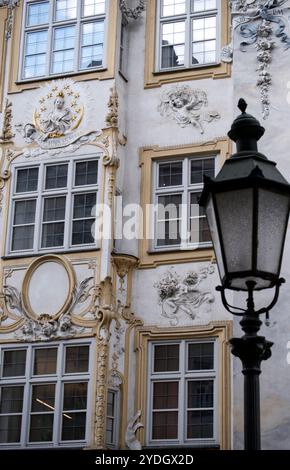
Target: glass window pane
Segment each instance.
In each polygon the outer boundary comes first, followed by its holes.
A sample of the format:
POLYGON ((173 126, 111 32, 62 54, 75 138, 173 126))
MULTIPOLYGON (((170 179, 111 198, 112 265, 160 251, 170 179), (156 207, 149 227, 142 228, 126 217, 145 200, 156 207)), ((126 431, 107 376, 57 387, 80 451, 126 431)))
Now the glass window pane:
POLYGON ((173 16, 181 14, 184 14, 186 11, 186 1, 184 0, 163 0, 162 4, 162 16, 173 16))
POLYGON ((31 411, 32 413, 30 419, 30 428, 29 441, 34 442, 51 441, 53 436, 53 425, 55 405, 55 384, 46 384, 42 385, 32 385, 32 392, 31 411))
POLYGON ((178 408, 178 382, 154 382, 153 387, 153 409, 167 409, 178 408))
POLYGON ((19 442, 20 440, 21 429, 22 417, 21 415, 13 415, 11 416, 7 415, 5 416, 0 416, 0 443, 12 443, 19 442))
POLYGON ((213 177, 214 177, 215 173, 215 159, 213 158, 208 158, 206 159, 192 159, 190 165, 191 165, 190 182, 192 184, 203 184, 204 176, 213 177))
POLYGON ((105 0, 84 0, 83 3, 83 15, 86 16, 91 16, 105 13, 105 0))
POLYGON ((73 218, 76 219, 80 219, 93 216, 93 209, 96 203, 96 193, 87 193, 85 194, 79 194, 74 196, 74 203, 73 218))
POLYGON ((200 439, 213 438, 213 411, 209 410, 205 411, 189 411, 187 414, 187 439, 200 439))
POLYGON ((52 73, 68 72, 74 70, 74 58, 75 36, 76 32, 75 30, 75 26, 68 26, 61 28, 56 28, 54 31, 54 35, 52 64, 52 73))
POLYGON ((179 370, 179 345, 154 345, 154 372, 177 371, 179 370))
POLYGON ((203 11, 212 10, 217 8, 216 0, 191 0, 191 12, 195 12, 194 13, 203 11))
POLYGON ((93 229, 93 225, 95 221, 95 219, 87 219, 83 220, 78 220, 73 222, 72 237, 72 245, 76 245, 93 244, 96 242, 92 233, 94 228, 93 229))
POLYGON ((63 246, 64 240, 64 223, 62 222, 60 223, 53 223, 45 224, 43 225, 42 238, 42 246, 43 248, 48 247, 56 247, 63 246))
POLYGON ((213 380, 198 380, 194 381, 188 381, 188 408, 209 408, 213 407, 213 380))
POLYGON ((178 411, 171 411, 169 412, 153 412, 152 434, 152 438, 156 440, 167 439, 177 439, 178 435, 178 411))
POLYGON ((49 14, 49 2, 42 2, 40 3, 34 3, 28 4, 27 13, 27 26, 33 26, 48 23, 49 17, 48 12, 49 14))
POLYGON ((22 413, 23 403, 23 398, 24 386, 2 386, 1 389, 0 414, 17 413, 22 413))
POLYGON ((34 223, 35 222, 35 218, 36 200, 23 200, 21 201, 16 201, 15 203, 14 218, 14 225, 21 225, 25 224, 34 223))
POLYGON ((195 192, 190 194, 190 214, 191 218, 190 221, 190 225, 191 241, 195 243, 198 242, 198 243, 209 242, 211 241, 211 235, 203 207, 200 206, 199 205, 199 201, 201 193, 199 192, 195 192), (199 206, 199 208, 195 207, 199 206))
POLYGON ((185 37, 185 22, 176 22, 174 23, 166 23, 162 25, 162 39, 161 64, 162 68, 169 68, 176 67, 184 65, 185 37))
POLYGON ((180 194, 174 195, 166 195, 158 197, 158 203, 157 226, 157 232, 156 237, 158 246, 165 246, 176 245, 180 244, 180 221, 182 197, 180 194))
POLYGON ((65 218, 65 211, 66 199, 65 195, 60 197, 50 198, 46 198, 44 201, 44 207, 43 220, 44 222, 49 221, 53 221, 64 220, 65 218))
POLYGON ((30 425, 29 442, 48 442, 52 441, 53 437, 53 425, 54 417, 53 413, 48 413, 46 414, 35 414, 31 415, 30 421, 30 425))
POLYGON ((56 372, 57 350, 57 348, 41 348, 34 350, 34 375, 40 375, 55 374, 56 372))
POLYGON ((107 415, 111 417, 114 417, 115 399, 115 393, 111 391, 108 391, 107 404, 107 415))
POLYGON ((176 162, 172 163, 169 163, 159 164, 158 169, 159 167, 159 187, 164 187, 171 186, 182 185, 182 162, 176 162))
POLYGON ((91 161, 80 162, 76 163, 75 180, 75 186, 92 185, 97 184, 98 180, 98 160, 89 160, 91 161))
POLYGON ((103 55, 104 31, 104 21, 99 21, 97 22, 86 23, 82 25, 81 52, 81 56, 80 67, 81 69, 100 66, 102 65, 103 55))
POLYGON ((77 10, 77 0, 56 0, 55 17, 56 21, 61 21, 74 19, 76 18, 77 10))
POLYGON ((78 383, 64 383, 64 390, 63 409, 64 411, 73 410, 85 410, 87 405, 87 382, 80 382, 78 383))
POLYGON ((32 385, 32 393, 31 412, 48 412, 54 410, 55 402, 55 384, 46 384, 42 385, 32 385))
POLYGON ((26 350, 5 350, 3 356, 3 371, 2 373, 3 377, 12 377, 23 376, 25 375, 26 357, 26 350))
POLYGON ((48 35, 48 31, 47 30, 41 31, 30 32, 26 34, 25 55, 24 62, 24 78, 29 78, 46 75, 45 74, 46 55, 47 49, 48 35))
POLYGON ((12 251, 25 250, 32 249, 33 247, 34 231, 34 225, 30 225, 32 226, 23 226, 15 227, 13 228, 12 241, 12 251))
POLYGON ((67 175, 68 165, 64 164, 65 165, 59 165, 47 166, 46 168, 46 172, 45 189, 63 188, 67 186, 67 175))
POLYGON ((214 343, 193 343, 188 345, 188 370, 208 370, 214 368, 214 343))
POLYGON ((38 182, 38 168, 29 168, 25 169, 18 169, 17 172, 16 193, 35 191, 37 190, 38 182))
POLYGON ((71 441, 83 440, 85 439, 86 421, 86 413, 83 412, 79 413, 74 413, 70 412, 68 413, 63 413, 62 424, 62 432, 61 439, 64 441, 73 440, 71 441))
POLYGON ((88 372, 89 362, 89 346, 74 346, 70 347, 66 347, 65 371, 65 373, 73 373, 88 372))

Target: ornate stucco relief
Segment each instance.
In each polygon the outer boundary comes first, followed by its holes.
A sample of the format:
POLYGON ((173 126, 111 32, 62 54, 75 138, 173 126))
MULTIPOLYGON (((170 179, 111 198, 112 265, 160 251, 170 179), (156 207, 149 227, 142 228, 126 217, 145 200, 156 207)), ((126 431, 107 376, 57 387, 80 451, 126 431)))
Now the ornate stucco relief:
POLYGON ((36 157, 45 153, 52 156, 57 154, 61 151, 65 153, 75 151, 83 145, 89 143, 96 141, 98 137, 102 134, 100 130, 88 131, 81 130, 81 125, 84 118, 84 106, 81 97, 82 89, 79 84, 70 79, 62 79, 49 82, 42 87, 37 105, 34 110, 32 122, 19 123, 14 126, 29 146, 23 153, 25 157, 36 157))
POLYGON ((13 12, 15 7, 19 6, 20 2, 20 0, 1 0, 0 3, 0 7, 3 6, 7 6, 8 8, 8 14, 6 22, 6 27, 5 36, 6 40, 10 38, 11 37, 13 22, 13 12))
POLYGON ((139 420, 141 416, 141 410, 139 410, 128 422, 126 431, 125 440, 127 447, 131 450, 141 450, 142 447, 140 441, 136 438, 136 433, 139 428, 143 428, 144 426, 139 420))
POLYGON ((270 89, 272 78, 270 70, 270 66, 274 49, 278 49, 282 46, 286 52, 290 47, 290 28, 289 21, 290 15, 289 8, 285 8, 288 0, 237 0, 231 2, 233 11, 233 28, 238 30, 242 40, 240 43, 240 51, 246 52, 249 46, 254 46, 257 52, 256 54, 258 78, 256 84, 260 92, 260 99, 262 106, 262 113, 264 120, 269 116, 270 106, 270 89))
POLYGON ((97 313, 101 296, 99 287, 94 284, 96 265, 89 260, 82 260, 82 270, 91 270, 92 274, 78 281, 76 274, 77 270, 77 262, 72 267, 68 261, 59 256, 53 255, 46 255, 33 262, 27 270, 25 266, 5 268, 3 275, 3 288, 0 297, 0 304, 2 313, 0 317, 0 333, 14 332, 16 338, 26 341, 47 340, 59 338, 68 338, 82 333, 88 329, 96 327, 99 321, 97 313), (55 262, 63 266, 63 270, 69 270, 72 284, 68 286, 68 292, 58 312, 35 310, 35 303, 31 303, 31 292, 37 288, 37 269, 46 267, 46 263, 51 264, 55 262), (18 272, 23 279, 21 290, 17 285, 19 281, 18 272), (31 285, 31 278, 34 283, 31 285))
POLYGON ((126 25, 128 24, 130 19, 135 20, 139 18, 144 10, 146 9, 146 0, 139 0, 135 1, 136 5, 133 9, 128 6, 129 1, 127 0, 119 0, 120 10, 121 10, 123 23, 126 25))
POLYGON ((135 257, 131 255, 121 254, 112 254, 112 261, 115 268, 117 277, 116 282, 116 307, 118 312, 121 319, 125 320, 126 323, 133 323, 137 319, 131 309, 132 283, 132 277, 134 269, 138 266, 139 260, 135 257))
POLYGON ((0 143, 10 143, 15 135, 13 132, 12 127, 12 102, 10 102, 7 98, 5 104, 5 105, 3 113, 3 123, 1 132, 0 137, 0 143))
POLYGON ((199 130, 201 134, 204 133, 204 126, 205 122, 211 123, 210 122, 220 119, 220 114, 216 111, 207 111, 208 101, 206 92, 198 89, 194 89, 187 85, 176 85, 165 91, 161 96, 160 104, 158 106, 158 110, 163 117, 167 117, 175 120, 180 127, 192 126, 199 130))
POLYGON ((106 447, 106 440, 104 430, 106 427, 107 405, 107 394, 109 374, 108 372, 109 356, 110 327, 112 320, 119 321, 113 304, 112 283, 110 278, 106 278, 100 285, 99 305, 97 309, 97 317, 99 321, 97 328, 97 360, 96 395, 95 423, 94 446, 98 449, 102 449, 106 447))
POLYGON ((208 267, 200 269, 198 272, 190 271, 182 278, 170 268, 161 279, 153 285, 157 289, 160 305, 161 303, 161 315, 170 320, 170 325, 175 326, 178 324, 181 313, 185 313, 187 315, 193 320, 200 317, 202 313, 200 308, 204 304, 207 313, 211 310, 211 306, 215 299, 214 295, 209 291, 199 286, 208 276, 214 273, 214 265, 210 264, 208 267))

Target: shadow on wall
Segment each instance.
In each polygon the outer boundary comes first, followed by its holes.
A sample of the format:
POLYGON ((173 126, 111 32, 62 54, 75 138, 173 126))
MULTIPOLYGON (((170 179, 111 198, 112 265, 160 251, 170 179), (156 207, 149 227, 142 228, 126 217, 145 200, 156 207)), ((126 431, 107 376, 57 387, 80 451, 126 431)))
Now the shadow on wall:
MULTIPOLYGON (((262 450, 290 450, 290 432, 289 434, 290 426, 290 418, 288 419, 284 419, 282 423, 262 433, 261 438, 261 444, 262 450)), ((243 432, 234 432, 234 450, 242 450, 244 440, 243 436, 243 432)))

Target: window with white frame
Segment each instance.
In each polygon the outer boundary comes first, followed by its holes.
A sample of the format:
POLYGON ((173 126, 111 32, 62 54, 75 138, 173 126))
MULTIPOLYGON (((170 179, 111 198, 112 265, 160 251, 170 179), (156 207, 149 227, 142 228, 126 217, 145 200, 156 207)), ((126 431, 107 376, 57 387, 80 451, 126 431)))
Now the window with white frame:
POLYGON ((21 79, 27 79, 87 70, 94 68, 102 67, 104 63, 105 24, 106 10, 106 0, 44 0, 30 1, 25 1, 24 15, 23 52, 21 79))
POLYGON ((57 344, 43 345, 15 346, 11 345, 2 347, 1 357, 0 418, 0 446, 55 446, 84 444, 88 438, 90 410, 90 384, 91 368, 90 354, 91 344, 82 342, 65 342, 57 344))
POLYGON ((97 200, 98 184, 98 158, 86 159, 73 159, 56 163, 43 163, 36 165, 18 167, 14 169, 12 205, 11 204, 9 253, 47 251, 52 249, 61 250, 94 246, 93 227, 95 220, 95 208, 97 200))
POLYGON ((159 64, 158 69, 165 70, 179 68, 187 68, 217 63, 218 59, 219 37, 219 20, 220 0, 158 0, 159 36, 159 64))
POLYGON ((114 389, 109 389, 107 397, 107 412, 106 435, 106 442, 109 447, 117 447, 118 443, 118 422, 119 416, 118 418, 119 395, 119 391, 114 389))
POLYGON ((211 238, 204 210, 203 208, 198 206, 198 202, 203 186, 203 176, 213 177, 215 173, 215 156, 203 157, 205 158, 191 157, 180 159, 155 162, 155 182, 154 186, 155 220, 155 249, 162 249, 175 247, 208 246, 211 244, 211 238))
POLYGON ((217 443, 216 426, 217 389, 216 384, 217 371, 216 358, 216 343, 214 339, 197 341, 185 340, 170 342, 150 343, 149 372, 149 408, 148 413, 149 423, 147 441, 149 445, 191 445, 206 444, 211 445, 217 443))

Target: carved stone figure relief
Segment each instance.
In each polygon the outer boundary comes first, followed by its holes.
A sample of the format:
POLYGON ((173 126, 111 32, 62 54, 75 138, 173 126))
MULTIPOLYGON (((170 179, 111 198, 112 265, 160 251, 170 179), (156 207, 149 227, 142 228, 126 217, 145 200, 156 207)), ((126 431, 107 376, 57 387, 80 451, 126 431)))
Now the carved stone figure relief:
POLYGON ((210 311, 212 303, 215 301, 214 295, 210 291, 200 288, 200 284, 211 274, 214 272, 214 265, 210 264, 207 268, 202 268, 199 272, 191 271, 188 272, 185 277, 181 278, 175 271, 169 270, 166 273, 154 286, 157 290, 162 310, 161 314, 170 320, 170 324, 173 326, 178 324, 181 312, 183 312, 193 320, 201 316, 200 308, 204 303, 206 307, 206 311, 210 311))
POLYGON ((141 450, 141 445, 140 441, 136 438, 136 433, 139 428, 143 428, 144 426, 139 420, 141 416, 141 410, 139 410, 128 422, 126 431, 125 440, 127 447, 131 450, 141 450))
POLYGON ((187 85, 177 85, 172 87, 167 91, 162 94, 160 103, 158 106, 158 110, 163 117, 168 117, 176 121, 179 126, 182 127, 192 126, 199 130, 201 134, 204 133, 204 122, 211 122, 220 119, 220 114, 216 111, 207 111, 208 101, 206 92, 198 89, 194 89, 187 85))
POLYGON ((79 130, 84 114, 84 107, 81 100, 81 91, 79 84, 75 83, 70 79, 64 79, 47 83, 42 89, 38 104, 33 113, 33 122, 19 123, 15 125, 16 129, 28 144, 37 144, 24 150, 24 156, 29 157, 35 157, 45 153, 52 155, 58 154, 60 149, 64 152, 72 152, 78 149, 82 145, 95 141, 101 135, 101 131, 95 131, 83 132, 79 130))

